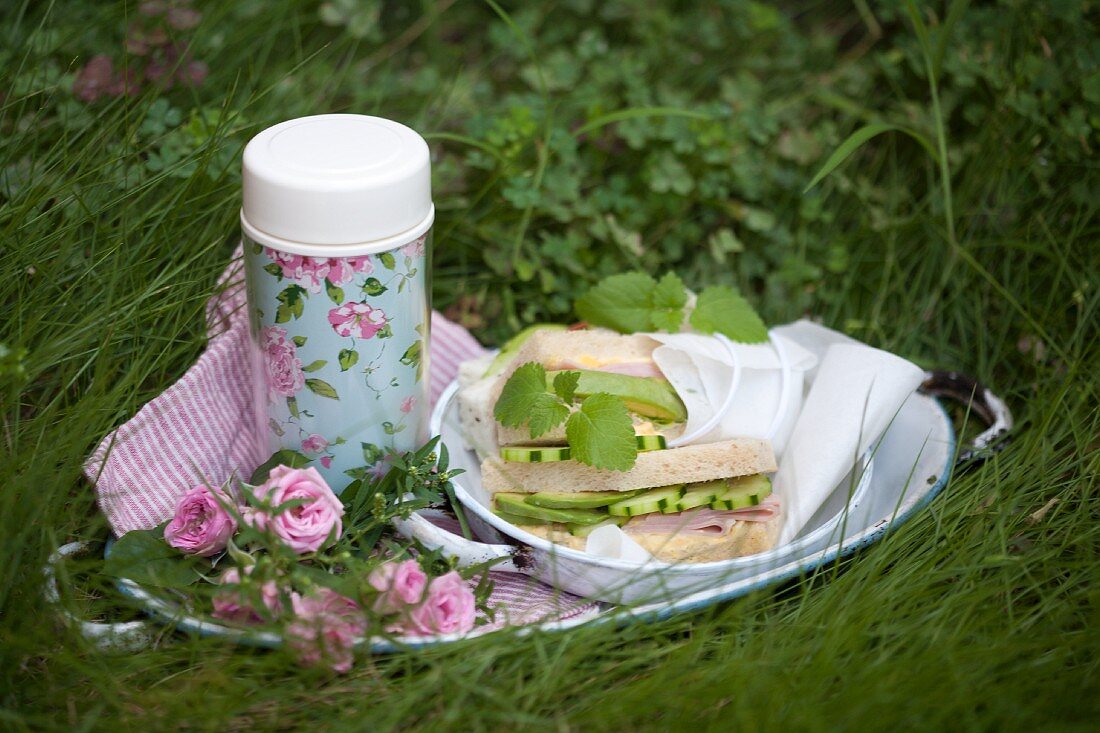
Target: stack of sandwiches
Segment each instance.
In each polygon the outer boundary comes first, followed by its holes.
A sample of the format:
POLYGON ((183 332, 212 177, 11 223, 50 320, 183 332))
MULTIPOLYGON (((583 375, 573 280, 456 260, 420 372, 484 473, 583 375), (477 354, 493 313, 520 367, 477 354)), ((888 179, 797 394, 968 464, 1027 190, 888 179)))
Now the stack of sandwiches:
POLYGON ((643 334, 623 335, 603 329, 573 330, 539 326, 517 336, 488 364, 484 359, 464 364, 460 372, 459 408, 464 437, 481 458, 482 483, 497 516, 531 533, 573 549, 584 550, 590 533, 599 526, 614 525, 658 559, 667 562, 709 562, 758 553, 773 547, 778 533, 779 507, 767 475, 777 469, 770 442, 752 438, 668 447, 683 432, 687 416, 685 406, 651 357, 659 343, 643 334), (541 364, 548 373, 566 370, 580 372, 576 401, 596 392, 619 396, 630 411, 639 452, 634 467, 627 471, 602 470, 571 459, 563 426, 533 439, 526 429, 507 428, 494 420, 493 409, 510 375, 529 361, 541 364))

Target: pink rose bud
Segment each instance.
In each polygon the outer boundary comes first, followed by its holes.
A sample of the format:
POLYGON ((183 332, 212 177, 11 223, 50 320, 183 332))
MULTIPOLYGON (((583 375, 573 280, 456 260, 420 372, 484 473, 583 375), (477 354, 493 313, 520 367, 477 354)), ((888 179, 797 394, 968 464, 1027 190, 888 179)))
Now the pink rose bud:
POLYGON ((257 498, 266 499, 272 508, 263 523, 290 548, 300 554, 316 551, 342 534, 343 505, 314 467, 298 469, 280 465, 271 470, 267 482, 253 489, 257 498), (279 506, 295 500, 305 500, 300 504, 280 511, 279 506))
MULTIPOLYGON (((265 622, 266 618, 253 604, 256 596, 239 587, 241 583, 241 575, 238 567, 232 567, 223 573, 219 581, 222 588, 213 597, 213 617, 226 621, 242 624, 253 624, 265 622)), ((274 580, 269 580, 260 585, 258 597, 268 612, 268 618, 279 615, 282 610, 279 589, 274 580)), ((246 576, 251 574, 253 568, 249 566, 245 571, 246 576)))
POLYGON ((399 612, 403 607, 419 603, 423 596, 427 581, 427 577, 416 560, 410 559, 399 563, 386 563, 373 570, 368 579, 369 584, 380 593, 374 605, 374 611, 383 614, 399 612))
POLYGON ((473 592, 457 572, 451 571, 444 575, 434 579, 429 586, 427 599, 410 613, 408 631, 413 634, 420 635, 464 633, 473 628, 475 617, 475 600, 473 592))
POLYGON ((171 546, 191 555, 210 556, 224 550, 229 539, 237 531, 237 521, 225 507, 234 504, 221 490, 201 485, 193 488, 184 494, 176 505, 175 514, 164 530, 164 539, 171 546))
POLYGON ((309 667, 326 662, 334 671, 342 673, 350 670, 353 660, 353 646, 356 639, 364 634, 367 626, 362 610, 355 601, 328 588, 322 588, 304 597, 293 597, 292 602, 296 620, 287 627, 288 642, 298 655, 301 662, 309 667))

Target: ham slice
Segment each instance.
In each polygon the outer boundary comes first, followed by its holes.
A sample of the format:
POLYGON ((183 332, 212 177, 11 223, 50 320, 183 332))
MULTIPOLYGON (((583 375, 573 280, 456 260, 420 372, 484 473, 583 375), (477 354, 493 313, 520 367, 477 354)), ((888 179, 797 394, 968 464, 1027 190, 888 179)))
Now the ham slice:
POLYGON ((716 510, 708 508, 700 508, 678 513, 667 514, 655 513, 643 515, 632 520, 627 526, 628 531, 640 533, 723 535, 729 532, 737 521, 766 522, 778 515, 780 505, 778 497, 770 495, 758 505, 736 510, 716 510))
POLYGON ((653 361, 638 361, 610 363, 597 366, 587 366, 569 360, 565 360, 555 365, 555 369, 570 370, 590 370, 639 377, 652 377, 665 378, 663 374, 653 361))

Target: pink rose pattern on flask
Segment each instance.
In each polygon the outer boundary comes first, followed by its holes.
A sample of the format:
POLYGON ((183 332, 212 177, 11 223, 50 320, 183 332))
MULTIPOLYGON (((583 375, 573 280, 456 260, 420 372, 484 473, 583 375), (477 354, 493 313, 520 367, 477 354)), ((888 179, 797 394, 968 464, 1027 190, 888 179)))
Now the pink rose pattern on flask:
MULTIPOLYGON (((376 398, 396 394, 379 426, 388 442, 408 427, 411 413, 426 398, 422 360, 427 312, 415 314, 416 322, 401 322, 410 314, 393 312, 393 296, 423 283, 427 246, 427 234, 392 250, 372 255, 319 258, 290 253, 249 242, 250 276, 254 281, 265 280, 261 288, 252 283, 250 297, 269 405, 285 404, 286 409, 269 409, 268 427, 282 446, 291 447, 328 469, 345 443, 359 438, 334 434, 331 426, 316 418, 320 405, 342 400, 349 375, 361 378, 361 385, 376 398), (320 315, 331 330, 329 339, 316 334, 320 315), (400 365, 397 377, 382 367, 396 361, 400 365)), ((361 444, 364 463, 373 464, 385 454, 383 447, 372 442, 361 444)))

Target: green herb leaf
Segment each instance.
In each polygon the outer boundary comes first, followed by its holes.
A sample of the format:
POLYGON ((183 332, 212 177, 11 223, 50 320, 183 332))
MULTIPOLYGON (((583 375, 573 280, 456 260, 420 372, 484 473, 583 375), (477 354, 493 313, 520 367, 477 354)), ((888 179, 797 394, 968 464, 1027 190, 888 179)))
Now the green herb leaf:
POLYGON ((328 364, 326 360, 316 360, 301 368, 303 372, 312 372, 317 371, 321 369, 328 364))
POLYGON ((670 271, 661 278, 653 292, 651 318, 653 328, 662 329, 671 333, 679 332, 683 323, 684 307, 687 301, 687 293, 683 282, 674 272, 670 271))
POLYGON ((394 255, 390 252, 384 252, 379 255, 379 259, 386 268, 394 271, 396 263, 394 255))
POLYGON ((649 275, 637 272, 614 275, 604 279, 576 301, 575 310, 581 319, 593 325, 605 326, 623 333, 645 331, 651 328, 653 294, 658 284, 649 275))
POLYGON ((292 336, 292 340, 296 345, 296 346, 300 347, 304 346, 307 342, 308 338, 304 336, 298 335, 292 336))
POLYGON ((580 372, 576 371, 563 371, 556 375, 553 381, 553 387, 556 394, 568 405, 573 402, 580 377, 580 372))
POLYGON ((300 452, 289 449, 283 449, 276 452, 266 461, 254 470, 248 482, 253 485, 258 485, 266 481, 271 470, 276 466, 283 465, 293 468, 305 467, 312 460, 300 452))
POLYGON ((104 572, 114 577, 127 578, 141 584, 170 588, 183 588, 191 585, 200 579, 198 567, 205 562, 198 558, 185 556, 178 550, 170 546, 163 540, 163 529, 149 530, 136 530, 128 532, 112 545, 104 566, 104 572))
POLYGON ((536 438, 563 422, 569 415, 569 409, 559 397, 547 391, 546 375, 543 366, 536 362, 528 362, 517 369, 505 384, 500 396, 494 407, 494 418, 507 427, 518 428, 525 424, 529 425, 531 438, 536 438))
POLYGON ((580 410, 573 413, 566 424, 567 439, 574 459, 597 468, 624 471, 633 467, 637 456, 637 448, 633 425, 628 409, 621 398, 604 393, 597 393, 586 398, 581 405, 580 410))
POLYGON ((319 396, 335 400, 339 400, 338 392, 328 383, 320 379, 315 378, 305 379, 305 386, 319 396))
POLYGON ((754 343, 766 341, 768 337, 767 328, 750 304, 733 288, 726 286, 711 286, 701 292, 689 319, 692 326, 701 333, 720 333, 737 342, 754 343))

